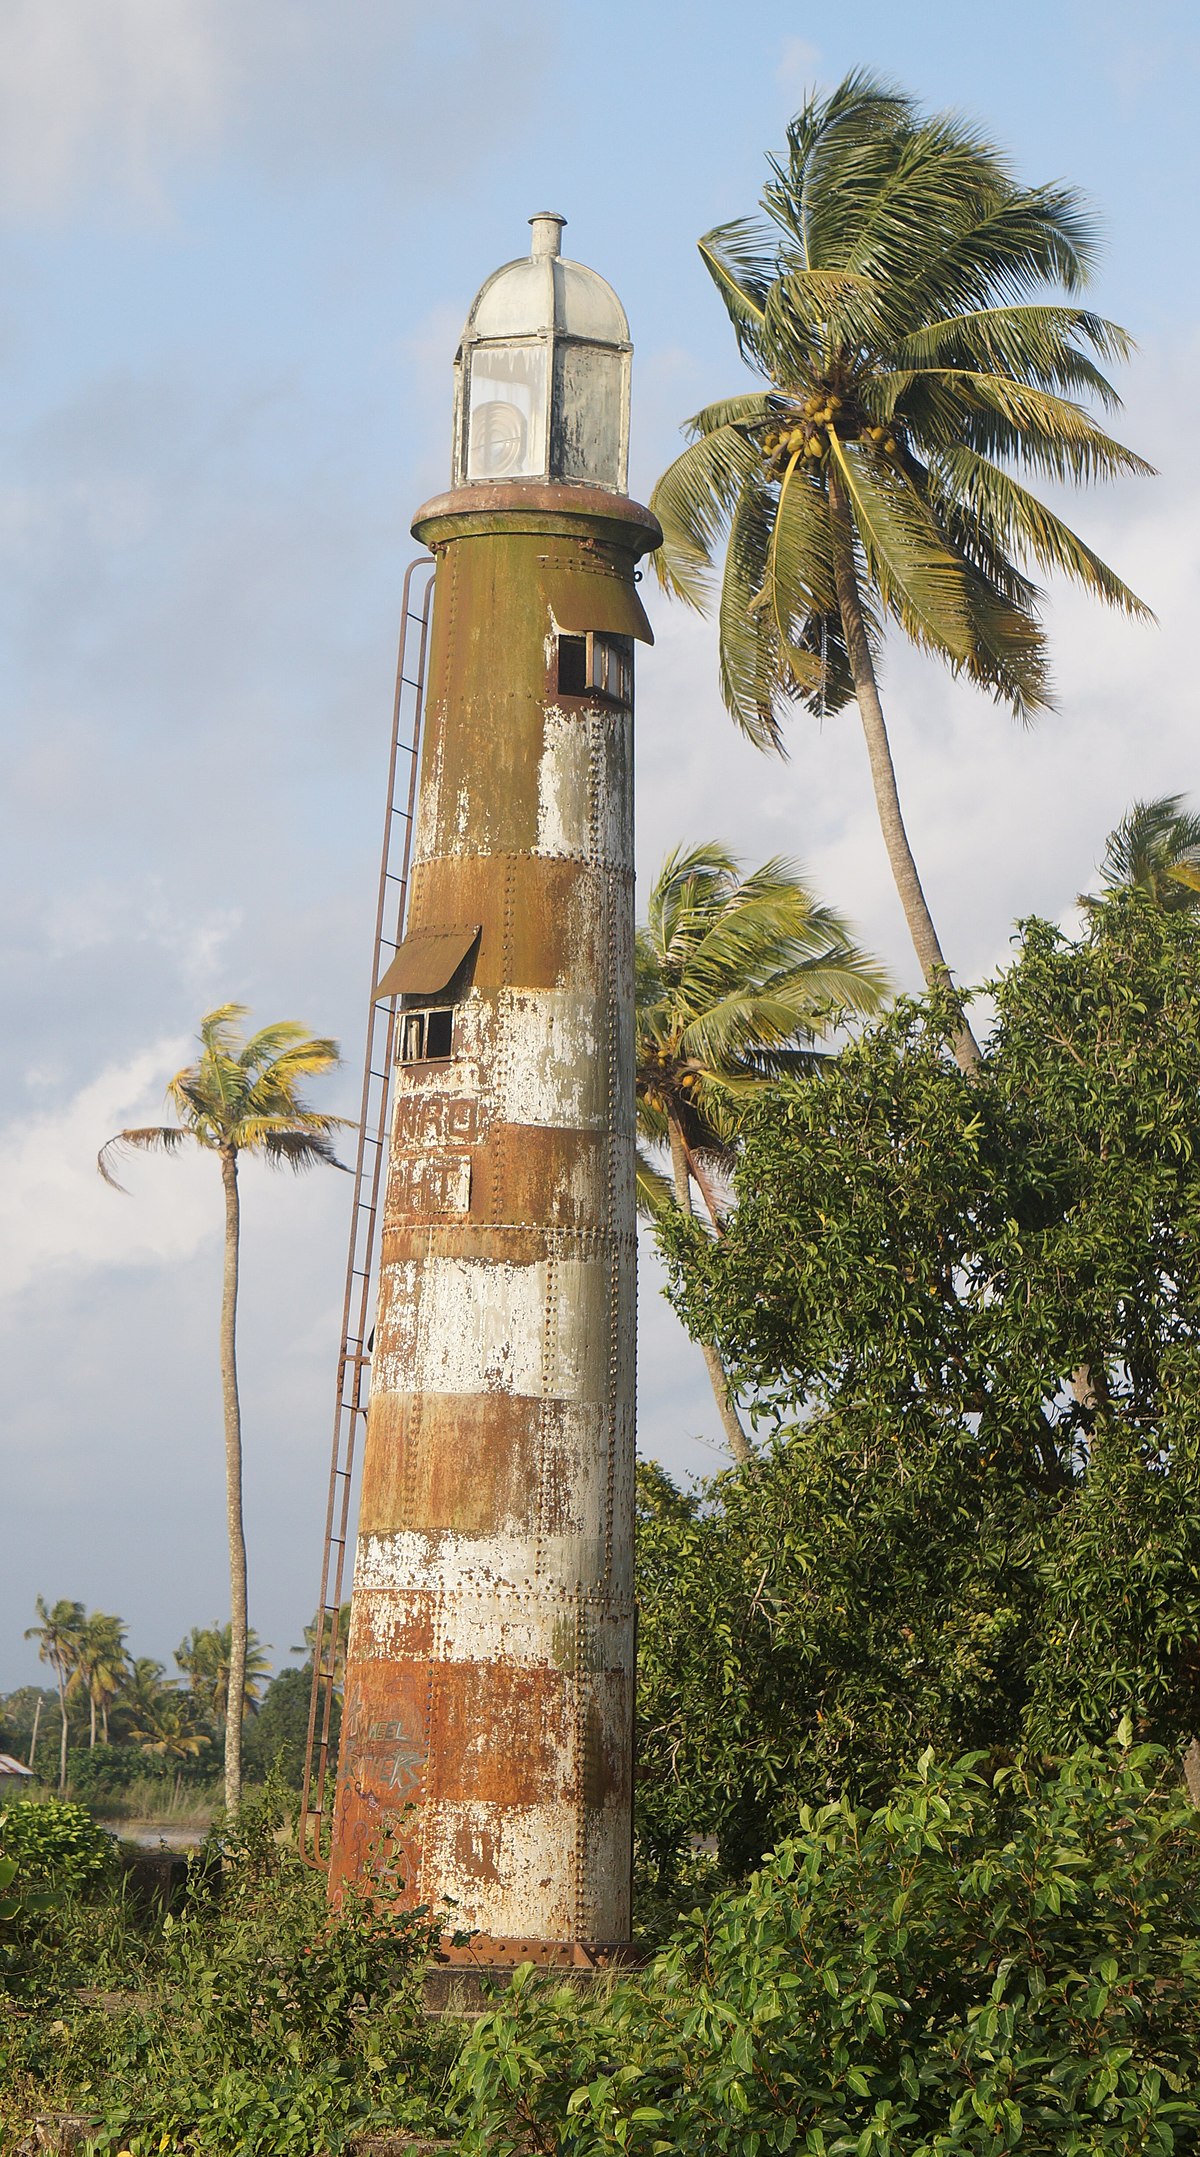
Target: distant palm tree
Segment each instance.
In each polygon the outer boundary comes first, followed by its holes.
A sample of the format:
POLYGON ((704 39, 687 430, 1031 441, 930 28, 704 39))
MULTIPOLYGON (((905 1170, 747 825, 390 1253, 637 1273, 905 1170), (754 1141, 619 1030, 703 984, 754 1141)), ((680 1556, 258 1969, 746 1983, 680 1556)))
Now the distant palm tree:
MULTIPOLYGON (((1143 890, 1167 911, 1188 910, 1200 905, 1200 816, 1183 809, 1183 795, 1174 795, 1136 802, 1108 838, 1099 874, 1106 891, 1130 888, 1143 890)), ((1083 894, 1080 903, 1086 910, 1094 909, 1099 902, 1083 894)))
POLYGON ((152 1657, 137 1657, 127 1663, 125 1678, 113 1710, 113 1721, 123 1735, 130 1735, 134 1727, 143 1727, 153 1720, 162 1696, 175 1688, 170 1681, 166 1681, 164 1664, 152 1657))
POLYGON ((187 1761, 198 1758, 208 1743, 208 1737, 198 1726, 196 1704, 187 1692, 171 1688, 164 1688, 152 1710, 133 1726, 130 1734, 143 1751, 174 1763, 176 1767, 174 1790, 177 1799, 182 1785, 182 1768, 187 1761))
POLYGON ((124 1642, 125 1627, 121 1618, 100 1612, 88 1613, 82 1630, 76 1666, 69 1689, 86 1693, 89 1705, 89 1749, 95 1747, 99 1712, 103 1742, 108 1741, 108 1707, 121 1689, 127 1666, 124 1642))
MULTIPOLYGON (((219 1731, 226 1724, 232 1661, 232 1627, 215 1625, 205 1628, 195 1627, 175 1651, 175 1661, 187 1679, 191 1693, 201 1714, 219 1731)), ((262 1682, 270 1676, 270 1664, 253 1628, 247 1630, 243 1692, 243 1714, 255 1711, 261 1696, 262 1682)))
MULTIPOLYGON (((883 837, 914 946, 928 984, 946 978, 946 963, 905 829, 877 678, 886 621, 1025 718, 1049 704, 1041 593, 1029 572, 1064 572, 1101 600, 1137 617, 1149 611, 1091 548, 1013 475, 1012 466, 1048 479, 1086 482, 1151 469, 1098 425, 1083 401, 1120 402, 1096 361, 1123 360, 1131 346, 1123 329, 1045 288, 1077 292, 1089 278, 1095 243, 1079 196, 1060 186, 1021 187, 996 149, 960 117, 924 117, 911 99, 859 72, 824 98, 811 96, 788 130, 786 160, 773 161, 759 217, 736 220, 706 234, 699 250, 730 317, 741 358, 763 378, 763 386, 708 406, 687 423, 693 441, 659 481, 650 499, 666 535, 655 564, 666 585, 694 605, 707 606, 716 553, 727 540, 718 611, 722 692, 733 719, 759 747, 779 747, 783 712, 797 701, 822 714, 857 701, 883 837)), ((964 1018, 954 1048, 965 1070, 978 1065, 979 1049, 964 1018)))
MULTIPOLYGON (((293 1646, 290 1652, 305 1655, 310 1661, 316 1656, 319 1637, 322 1649, 321 1668, 327 1664, 327 1649, 332 1630, 333 1613, 318 1611, 303 1630, 303 1642, 293 1646)), ((333 1682, 336 1690, 344 1683, 346 1650, 349 1628, 351 1605, 347 1602, 341 1605, 338 1615, 337 1638, 333 1664, 333 1682)))
POLYGON ((78 1665, 86 1618, 84 1605, 79 1601, 60 1599, 49 1609, 43 1597, 38 1594, 35 1605, 40 1624, 25 1630, 25 1638, 39 1641, 39 1659, 49 1663, 54 1672, 59 1699, 61 1722, 59 1790, 65 1792, 67 1779, 68 1719, 68 1692, 71 1680, 78 1665))
POLYGON ((298 1172, 320 1163, 338 1166, 331 1138, 348 1120, 314 1111, 303 1102, 298 1091, 301 1079, 327 1071, 340 1060, 335 1041, 312 1036, 297 1022, 278 1022, 244 1038, 238 1027, 247 1007, 230 1003, 207 1014, 200 1023, 201 1057, 172 1078, 166 1093, 182 1120, 179 1125, 125 1129, 104 1145, 97 1159, 101 1174, 120 1191, 110 1164, 126 1149, 175 1151, 189 1142, 218 1156, 225 1199, 224 1277, 220 1345, 225 1434, 227 1521, 230 1569, 232 1642, 225 1727, 225 1804, 231 1815, 240 1805, 242 1716, 246 1674, 247 1576, 242 1487, 242 1430, 236 1366, 236 1325, 240 1236, 239 1155, 254 1154, 298 1172))
MULTIPOLYGON (((690 1214, 694 1180, 715 1231, 720 1232, 720 1203, 711 1177, 731 1168, 744 1110, 775 1080, 813 1061, 812 1043, 848 1013, 878 1012, 888 991, 884 969, 856 946, 842 917, 817 901, 793 865, 776 858, 744 876, 729 849, 713 841, 669 854, 650 893, 646 921, 636 936, 636 1088, 638 1128, 644 1140, 668 1149, 671 1185, 639 1149, 638 1207, 651 1218, 673 1201, 690 1214)), ((726 1438, 739 1463, 752 1456, 715 1343, 701 1344, 726 1438)))

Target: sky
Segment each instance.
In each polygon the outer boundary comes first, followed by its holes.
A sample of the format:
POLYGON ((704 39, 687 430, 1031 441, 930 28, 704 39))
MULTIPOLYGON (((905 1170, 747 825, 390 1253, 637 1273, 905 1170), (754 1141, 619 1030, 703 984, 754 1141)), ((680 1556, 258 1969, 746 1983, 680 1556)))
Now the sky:
MULTIPOLYGON (((565 213, 564 250, 607 275, 627 305, 635 344, 631 492, 645 498, 696 407, 742 384, 729 327, 694 245, 711 225, 750 211, 802 95, 864 64, 980 121, 1029 181, 1066 178, 1090 196, 1107 241, 1090 300, 1137 337, 1119 430, 1161 473, 1072 502, 1068 514, 1156 610, 1157 627, 1136 626, 1063 591, 1048 606, 1059 705, 1029 732, 929 662, 895 651, 883 683, 909 830, 953 968, 972 981, 1002 962, 1018 915, 1067 919, 1111 828, 1134 797, 1199 789, 1191 647, 1199 568, 1200 451, 1193 388, 1200 346, 1194 255, 1200 29, 1186 4, 1012 0, 999 15, 946 0, 726 5, 713 0, 439 0, 6 0, 0 12, 0 905, 0 1690, 37 1678, 33 1598, 69 1596, 125 1617, 133 1651, 158 1656, 227 1609, 217 1329, 222 1204, 212 1160, 138 1160, 122 1199, 96 1177, 95 1150, 120 1125, 155 1121, 202 1012, 230 999, 340 1038, 346 1063, 320 1099, 349 1114, 357 1107, 399 601, 413 512, 448 481, 453 350, 471 297, 490 270, 527 250, 531 212, 565 213)), ((637 801, 640 890, 673 843, 719 836, 750 862, 790 854, 908 988, 917 981, 875 823, 855 715, 794 722, 784 763, 737 738, 719 704, 710 628, 645 582, 658 642, 639 659, 637 801)), ((316 1602, 347 1226, 346 1178, 288 1179, 244 1170, 242 1365, 252 1623, 284 1664, 316 1602)), ((653 1254, 642 1252, 639 1444, 682 1477, 723 1464, 703 1366, 661 1298, 653 1254)))

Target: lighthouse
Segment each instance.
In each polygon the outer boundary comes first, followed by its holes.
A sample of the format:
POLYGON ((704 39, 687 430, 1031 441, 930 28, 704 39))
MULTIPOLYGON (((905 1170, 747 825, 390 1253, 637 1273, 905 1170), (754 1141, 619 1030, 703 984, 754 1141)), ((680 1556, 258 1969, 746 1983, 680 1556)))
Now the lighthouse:
POLYGON ((331 1892, 363 1877, 383 1835, 394 1854, 397 1899, 441 1921, 444 1955, 486 1964, 602 1962, 629 1939, 632 1830, 635 1291, 632 774, 634 645, 652 638, 638 592, 636 564, 662 537, 653 515, 626 495, 631 345, 624 310, 608 283, 561 253, 562 217, 533 217, 531 254, 494 272, 472 305, 456 362, 453 486, 420 510, 412 528, 436 559, 415 833, 404 938, 377 994, 398 999, 397 1062, 332 1844, 331 1892))

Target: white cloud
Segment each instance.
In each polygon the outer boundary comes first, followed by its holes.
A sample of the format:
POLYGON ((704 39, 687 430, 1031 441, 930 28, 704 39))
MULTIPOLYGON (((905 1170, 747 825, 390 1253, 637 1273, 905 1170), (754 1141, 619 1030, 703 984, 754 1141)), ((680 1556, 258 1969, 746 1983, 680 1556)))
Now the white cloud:
POLYGON ((243 921, 240 910, 229 908, 198 917, 172 900, 161 877, 151 874, 123 887, 101 878, 52 897, 41 926, 46 958, 51 961, 119 945, 126 951, 139 944, 155 946, 171 959, 182 985, 193 994, 216 993, 219 972, 229 943, 243 921))
POLYGON ((16 217, 54 215, 93 199, 126 203, 141 215, 162 216, 169 206, 172 178, 181 164, 225 146, 262 168, 306 184, 328 163, 378 161, 385 169, 442 181, 448 169, 433 153, 452 146, 457 171, 493 139, 508 97, 528 95, 543 66, 551 21, 543 0, 513 0, 500 15, 481 12, 468 0, 444 0, 433 18, 413 0, 355 0, 354 9, 336 9, 320 0, 13 0, 0 11, 0 210, 16 217), (457 124, 446 125, 448 86, 457 124))
POLYGON ((228 57, 221 34, 223 10, 194 0, 50 0, 9 0, 0 14, 0 200, 11 213, 52 213, 99 182, 129 195, 145 209, 162 209, 160 169, 166 156, 201 146, 216 133, 229 91, 228 57))
POLYGON ((12 1121, 0 1131, 0 1297, 15 1295, 51 1269, 104 1269, 170 1262, 190 1255, 219 1228, 220 1215, 211 1162, 189 1156, 136 1161, 122 1176, 133 1196, 120 1196, 102 1181, 96 1170, 96 1152, 117 1129, 173 1122, 162 1106, 165 1080, 186 1058, 189 1042, 178 1038, 157 1041, 123 1064, 109 1066, 60 1107, 12 1121))
POLYGON ((780 57, 775 72, 776 78, 784 87, 792 99, 808 91, 812 86, 820 65, 820 49, 802 37, 788 36, 783 41, 780 57))

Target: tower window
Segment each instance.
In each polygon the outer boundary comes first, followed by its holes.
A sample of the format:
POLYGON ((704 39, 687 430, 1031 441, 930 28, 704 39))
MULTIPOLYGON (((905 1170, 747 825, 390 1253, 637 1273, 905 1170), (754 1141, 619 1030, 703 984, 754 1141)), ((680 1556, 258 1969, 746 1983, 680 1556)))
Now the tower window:
POLYGON ((633 673, 632 640, 624 636, 594 633, 589 638, 592 659, 591 678, 593 686, 602 693, 625 705, 631 705, 633 673))
POLYGON ((584 635, 563 635, 558 638, 558 688, 561 694, 585 695, 588 687, 588 638, 584 635))
POLYGON ((558 640, 558 689, 561 694, 579 696, 595 693, 627 706, 632 704, 633 668, 632 641, 630 637, 590 631, 585 635, 561 635, 558 640))
POLYGON ((453 1052, 453 1008, 444 1006, 420 1010, 403 1010, 400 1019, 400 1061, 405 1064, 448 1059, 453 1052))

